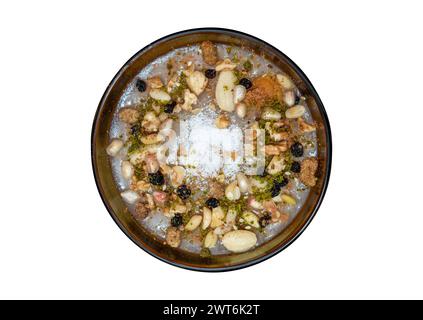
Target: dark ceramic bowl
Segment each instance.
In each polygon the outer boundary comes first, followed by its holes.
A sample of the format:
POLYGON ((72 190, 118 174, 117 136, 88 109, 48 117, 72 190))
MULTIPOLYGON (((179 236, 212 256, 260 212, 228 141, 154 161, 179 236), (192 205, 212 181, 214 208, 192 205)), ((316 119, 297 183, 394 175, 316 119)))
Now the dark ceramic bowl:
POLYGON ((273 46, 255 37, 237 31, 217 28, 204 28, 182 31, 162 38, 145 47, 134 55, 117 73, 107 88, 101 100, 94 118, 91 141, 92 151, 92 162, 95 180, 101 197, 107 209, 114 220, 121 229, 134 243, 147 252, 157 258, 173 265, 193 270, 206 271, 225 271, 243 268, 265 260, 280 252, 287 247, 304 231, 315 215, 322 201, 328 184, 331 165, 331 136, 329 122, 323 105, 316 91, 308 79, 295 63, 273 46), (178 249, 174 249, 164 244, 142 228, 127 211, 113 178, 109 160, 105 150, 109 142, 109 128, 118 102, 124 90, 144 66, 156 58, 175 48, 204 41, 208 40, 238 46, 247 46, 273 62, 293 78, 296 84, 306 98, 313 117, 317 125, 319 169, 320 168, 318 184, 312 188, 304 205, 293 221, 280 233, 272 239, 253 250, 245 253, 214 256, 205 258, 178 249))

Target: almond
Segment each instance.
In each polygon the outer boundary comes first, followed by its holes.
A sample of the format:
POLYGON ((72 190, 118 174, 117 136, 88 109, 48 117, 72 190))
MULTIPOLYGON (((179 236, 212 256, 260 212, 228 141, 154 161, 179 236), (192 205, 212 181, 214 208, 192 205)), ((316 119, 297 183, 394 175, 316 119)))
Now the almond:
POLYGON ((206 248, 210 248, 215 247, 216 244, 218 239, 217 235, 212 230, 210 231, 209 231, 205 237, 204 242, 204 247, 206 248))
POLYGON ((194 215, 194 217, 193 215, 187 224, 186 223, 185 230, 190 231, 192 231, 196 229, 200 224, 202 220, 202 216, 200 215, 194 215))
POLYGON ((223 220, 225 216, 225 214, 221 207, 219 206, 215 208, 213 208, 212 213, 212 217, 210 227, 212 228, 216 228, 222 225, 223 225, 223 220))
POLYGON ((182 184, 185 177, 186 171, 184 167, 180 166, 174 166, 170 174, 170 180, 171 184, 173 187, 177 187, 181 185, 182 184))
POLYGON ((207 229, 210 225, 212 218, 212 212, 209 208, 205 207, 203 207, 203 211, 202 228, 203 230, 207 229))
POLYGON ((235 86, 236 79, 235 75, 232 71, 228 70, 223 70, 225 71, 220 72, 216 87, 216 90, 215 94, 217 103, 221 110, 225 111, 230 112, 234 111, 235 107, 233 90, 235 86))

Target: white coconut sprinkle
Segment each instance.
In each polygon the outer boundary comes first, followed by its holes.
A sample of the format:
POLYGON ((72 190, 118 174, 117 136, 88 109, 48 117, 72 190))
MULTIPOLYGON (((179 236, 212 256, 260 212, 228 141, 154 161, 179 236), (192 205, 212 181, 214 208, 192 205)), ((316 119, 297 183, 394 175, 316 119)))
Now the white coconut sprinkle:
POLYGON ((238 124, 234 123, 226 129, 218 129, 214 122, 218 115, 216 112, 205 106, 199 113, 195 115, 189 114, 181 119, 179 125, 179 131, 177 141, 180 148, 180 154, 177 160, 179 164, 185 166, 187 170, 187 175, 193 177, 202 177, 204 178, 215 177, 221 173, 223 173, 227 179, 231 179, 240 171, 243 161, 243 131, 238 124))

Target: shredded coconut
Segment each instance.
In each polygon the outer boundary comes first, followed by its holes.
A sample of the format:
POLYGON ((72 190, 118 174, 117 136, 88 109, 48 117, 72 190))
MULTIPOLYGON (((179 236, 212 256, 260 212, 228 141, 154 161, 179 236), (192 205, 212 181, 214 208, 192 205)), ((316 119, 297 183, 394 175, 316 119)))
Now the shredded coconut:
POLYGON ((226 129, 218 129, 215 125, 215 120, 219 114, 207 107, 204 107, 200 112, 194 115, 189 113, 179 121, 179 131, 177 139, 177 143, 180 151, 178 158, 170 157, 169 163, 176 164, 175 160, 187 169, 187 175, 194 178, 198 177, 211 178, 223 173, 229 181, 240 171, 243 159, 243 129, 236 123, 234 123, 226 129))

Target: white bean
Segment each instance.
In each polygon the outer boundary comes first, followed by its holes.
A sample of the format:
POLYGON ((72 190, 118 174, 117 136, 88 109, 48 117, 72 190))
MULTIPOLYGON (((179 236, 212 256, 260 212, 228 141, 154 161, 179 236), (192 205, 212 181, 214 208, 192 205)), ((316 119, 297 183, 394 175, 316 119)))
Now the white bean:
POLYGON ((112 140, 106 149, 107 154, 113 157, 116 156, 123 147, 124 146, 124 142, 122 140, 118 139, 114 138, 116 139, 112 139, 112 140))
POLYGON ((133 176, 134 170, 134 169, 130 161, 122 161, 121 167, 122 177, 127 180, 128 180, 133 176))
POLYGON ((162 102, 167 102, 171 100, 171 98, 169 94, 164 91, 160 89, 152 89, 149 94, 152 99, 162 102))
POLYGON ((148 154, 145 159, 147 170, 148 173, 156 173, 159 169, 159 164, 157 160, 155 155, 149 154, 148 154))
POLYGON ((240 198, 241 194, 239 187, 237 185, 237 181, 234 181, 226 187, 225 191, 225 195, 228 200, 233 201, 237 200, 240 198))
POLYGON ((138 201, 140 197, 138 193, 134 191, 130 190, 127 190, 123 192, 122 191, 121 196, 124 200, 126 202, 129 204, 133 204, 138 201))
POLYGON ((295 118, 298 118, 305 114, 305 107, 301 105, 296 105, 286 110, 285 115, 287 116, 285 117, 291 119, 295 118))
POLYGON ((294 105, 295 103, 295 93, 292 91, 286 91, 284 95, 284 102, 290 107, 294 105))
POLYGON ((244 173, 238 173, 237 176, 237 180, 239 188, 239 189, 241 192, 242 193, 247 193, 250 189, 250 184, 248 179, 244 173))
POLYGON ((236 105, 236 113, 239 118, 243 119, 246 115, 246 105, 244 103, 240 103, 236 105))
POLYGON ((245 98, 246 92, 246 88, 244 86, 240 85, 236 85, 234 88, 234 104, 236 104, 240 102, 245 98))
POLYGON ((277 80, 279 83, 283 88, 288 90, 293 88, 293 86, 294 86, 292 81, 288 76, 281 74, 277 74, 277 80))
POLYGON ((257 242, 257 238, 254 232, 244 230, 235 230, 225 234, 222 239, 222 243, 227 250, 238 253, 240 252, 244 252, 252 248, 257 242))
POLYGON ((281 119, 281 114, 277 111, 271 108, 268 107, 264 109, 261 115, 261 119, 269 121, 276 121, 281 119))

